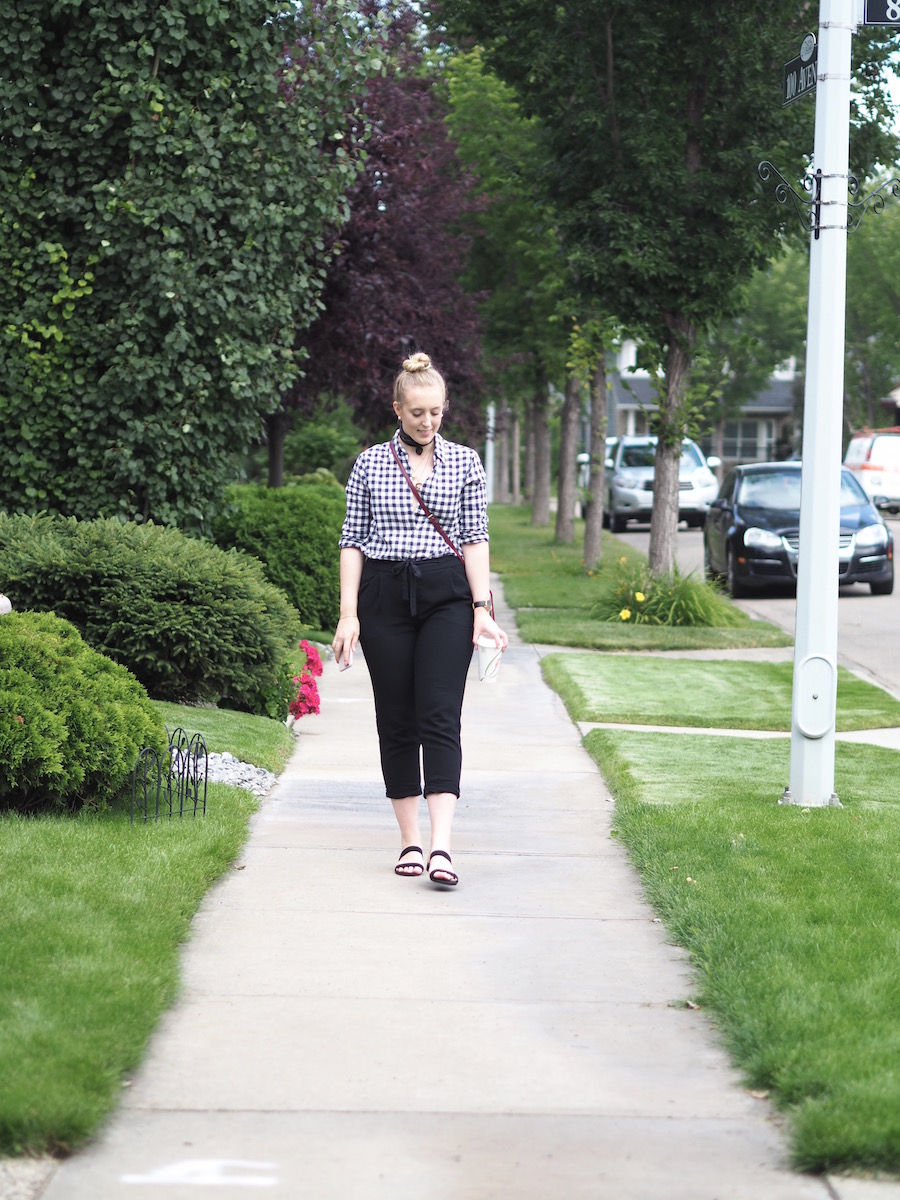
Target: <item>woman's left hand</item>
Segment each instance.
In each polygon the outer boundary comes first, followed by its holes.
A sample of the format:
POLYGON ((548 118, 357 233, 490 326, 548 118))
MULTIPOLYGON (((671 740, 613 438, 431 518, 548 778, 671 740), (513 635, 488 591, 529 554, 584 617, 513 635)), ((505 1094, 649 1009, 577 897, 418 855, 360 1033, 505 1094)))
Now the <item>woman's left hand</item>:
POLYGON ((509 640, 507 634, 503 631, 492 617, 486 608, 480 607, 475 609, 474 616, 473 643, 477 644, 479 636, 488 636, 493 638, 496 644, 502 651, 506 650, 509 640))

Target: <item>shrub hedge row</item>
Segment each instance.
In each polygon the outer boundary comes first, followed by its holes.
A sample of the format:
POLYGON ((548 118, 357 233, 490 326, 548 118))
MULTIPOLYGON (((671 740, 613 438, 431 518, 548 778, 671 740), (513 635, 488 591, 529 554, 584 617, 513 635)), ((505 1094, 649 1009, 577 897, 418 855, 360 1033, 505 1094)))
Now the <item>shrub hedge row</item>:
POLYGON ((153 697, 183 703, 222 702, 235 709, 265 714, 281 687, 280 678, 302 632, 298 615, 281 590, 266 579, 261 564, 246 556, 185 535, 175 528, 124 523, 115 519, 83 521, 56 516, 0 515, 0 584, 18 610, 50 611, 74 624, 91 646, 130 669, 153 697))
POLYGON ((161 754, 167 743, 164 723, 139 682, 126 669, 89 647, 73 626, 49 613, 12 613, 0 618, 0 808, 29 812, 38 809, 102 806, 126 790, 140 749, 152 745, 161 754))
POLYGON ((234 485, 227 489, 225 509, 213 522, 213 537, 220 547, 243 550, 262 561, 268 579, 282 589, 297 609, 304 624, 312 630, 332 630, 339 617, 339 557, 337 545, 346 508, 344 490, 335 478, 324 471, 276 490, 255 484, 234 485))

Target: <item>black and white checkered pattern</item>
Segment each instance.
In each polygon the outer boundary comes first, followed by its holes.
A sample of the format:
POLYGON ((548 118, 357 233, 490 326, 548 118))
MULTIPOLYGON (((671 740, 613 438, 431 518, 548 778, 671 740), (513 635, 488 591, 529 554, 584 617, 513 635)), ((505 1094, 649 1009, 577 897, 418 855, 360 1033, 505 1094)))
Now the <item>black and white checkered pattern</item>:
MULTIPOLYGON (((358 457, 347 484, 347 512, 339 544, 340 548, 359 548, 367 558, 400 560, 433 558, 451 553, 450 548, 429 522, 391 453, 390 441, 368 448, 358 457)), ((488 540, 485 473, 478 454, 470 448, 435 436, 434 471, 421 487, 422 498, 456 547, 488 540)), ((410 457, 396 433, 393 442, 406 468, 410 471, 410 457)))

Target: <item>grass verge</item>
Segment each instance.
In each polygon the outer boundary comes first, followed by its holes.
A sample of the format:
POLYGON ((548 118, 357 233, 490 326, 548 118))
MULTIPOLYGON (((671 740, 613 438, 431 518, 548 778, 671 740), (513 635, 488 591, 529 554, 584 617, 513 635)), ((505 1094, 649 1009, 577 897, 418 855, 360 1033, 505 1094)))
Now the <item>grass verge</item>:
POLYGON ((787 1117, 794 1166, 813 1171, 867 1168, 895 1173, 900 1165, 900 1032, 895 1017, 900 1006, 897 847, 900 836, 900 754, 870 746, 838 745, 835 784, 845 808, 808 810, 776 805, 789 773, 789 743, 655 733, 594 731, 584 740, 616 796, 615 831, 629 850, 649 898, 676 941, 690 951, 697 974, 696 1002, 714 1014, 728 1048, 750 1087, 766 1090, 787 1117))
POLYGON ((608 610, 624 569, 638 571, 646 557, 605 531, 603 537, 603 560, 595 572, 586 572, 582 556, 583 522, 576 522, 576 539, 572 545, 556 544, 550 526, 531 526, 529 509, 493 505, 490 512, 491 568, 503 577, 505 601, 515 609, 520 633, 529 642, 609 650, 652 650, 792 645, 792 639, 770 623, 753 621, 735 606, 729 610, 736 626, 707 627, 657 626, 602 620, 596 614, 608 610))
MULTIPOLYGON (((541 663, 546 681, 561 695, 573 720, 713 728, 790 731, 793 663, 648 658, 570 654, 545 656, 541 663)), ((837 698, 837 730, 842 731, 900 726, 900 702, 881 689, 839 667, 837 698)))
MULTIPOLYGON (((67 817, 0 816, 0 1039, 0 1154, 66 1152, 86 1140, 117 1104, 124 1076, 136 1068, 160 1015, 177 994, 179 947, 206 892, 237 858, 246 839, 248 821, 258 802, 249 792, 221 784, 208 785, 206 817, 131 826, 126 809, 67 817)), ((224 750, 273 770, 281 770, 293 741, 281 723, 241 714, 161 704, 168 723, 205 733, 209 749, 224 750)))
POLYGON ((242 761, 279 773, 284 768, 295 744, 293 734, 280 722, 264 717, 215 708, 187 707, 160 701, 154 701, 170 732, 180 724, 189 734, 202 733, 209 752, 229 752, 242 761))

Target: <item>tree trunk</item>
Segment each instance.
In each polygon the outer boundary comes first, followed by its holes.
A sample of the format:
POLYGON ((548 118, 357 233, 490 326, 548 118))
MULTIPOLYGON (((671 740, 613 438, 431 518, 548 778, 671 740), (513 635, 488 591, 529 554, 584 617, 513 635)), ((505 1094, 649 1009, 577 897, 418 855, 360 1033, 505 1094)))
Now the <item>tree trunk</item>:
POLYGON ((679 490, 679 472, 684 424, 683 399, 689 376, 696 333, 687 317, 678 316, 669 318, 670 339, 666 361, 665 394, 660 400, 660 408, 657 418, 659 437, 655 462, 653 503, 648 557, 650 573, 657 576, 670 575, 676 562, 679 490))
POLYGON ((521 430, 519 413, 515 412, 512 418, 512 443, 511 447, 512 467, 512 502, 514 506, 520 506, 522 501, 521 468, 521 430))
POLYGON ((567 380, 566 393, 561 415, 561 431, 557 489, 558 503, 555 528, 555 541, 567 544, 574 543, 574 514, 577 491, 577 457, 581 410, 581 388, 577 378, 573 373, 567 380))
POLYGON ((498 504, 508 504, 510 497, 509 477, 510 459, 510 410, 506 407, 501 407, 498 414, 499 418, 496 440, 495 477, 495 499, 498 504))
POLYGON ((716 424, 713 437, 714 453, 720 460, 721 465, 715 471, 718 480, 721 484, 724 474, 724 442, 725 420, 723 416, 716 424))
POLYGON ((525 418, 525 442, 524 465, 522 484, 522 491, 525 498, 532 499, 534 494, 535 474, 535 459, 534 406, 532 402, 526 405, 525 418))
POLYGON ((541 526, 550 524, 551 462, 550 439, 548 414, 549 402, 547 383, 543 370, 538 371, 537 384, 532 404, 532 427, 534 443, 534 477, 532 495, 532 511, 531 524, 541 526))
POLYGON ((279 411, 268 415, 265 419, 267 435, 268 478, 267 485, 271 488, 278 488, 283 486, 284 480, 284 450, 286 435, 290 430, 292 422, 291 415, 283 411, 279 411))
POLYGON ((587 508, 584 542, 584 561, 587 571, 594 570, 602 559, 602 546, 604 479, 606 453, 607 407, 605 355, 601 354, 596 365, 591 382, 590 459, 590 498, 587 508))

